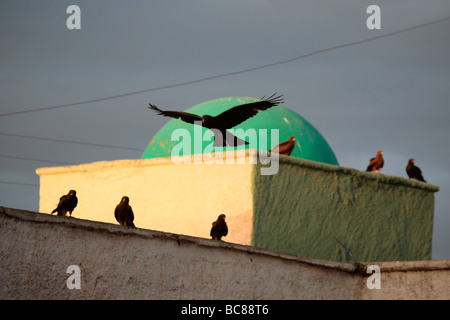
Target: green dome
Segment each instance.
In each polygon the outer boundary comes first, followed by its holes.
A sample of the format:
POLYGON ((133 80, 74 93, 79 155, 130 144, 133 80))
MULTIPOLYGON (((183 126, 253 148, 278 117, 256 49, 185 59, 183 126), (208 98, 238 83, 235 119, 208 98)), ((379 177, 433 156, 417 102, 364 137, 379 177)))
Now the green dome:
MULTIPOLYGON (((279 129, 279 143, 287 140, 294 135, 296 139, 296 144, 290 156, 337 165, 338 162, 334 153, 327 142, 317 129, 299 115, 291 110, 279 105, 271 108, 265 111, 261 111, 256 115, 231 129, 241 129, 245 131, 252 128, 258 131, 260 129, 266 129, 267 143, 259 145, 261 135, 258 134, 257 149, 266 150, 271 150, 271 133, 270 129, 279 129)), ((152 139, 143 153, 141 158, 147 158, 170 157, 173 147, 179 144, 183 139, 171 141, 174 130, 183 128, 189 131, 191 139, 191 154, 199 153, 194 151, 194 125, 186 123, 178 119, 172 119, 161 128, 152 139)), ((207 114, 215 116, 232 107, 241 104, 257 101, 260 99, 248 97, 226 97, 204 102, 187 109, 186 112, 201 115, 207 114)), ((212 141, 203 141, 203 147, 202 152, 210 144, 209 151, 211 151, 212 141)), ((236 136, 251 142, 248 138, 238 132, 234 132, 236 136)), ((201 127, 203 135, 208 129, 201 127)), ((233 150, 235 148, 227 147, 226 150, 233 150)), ((163 117, 155 114, 154 116, 160 117, 163 122, 163 117)), ((245 147, 244 146, 236 148, 241 149, 245 147)), ((200 132, 198 127, 196 132, 200 132)))

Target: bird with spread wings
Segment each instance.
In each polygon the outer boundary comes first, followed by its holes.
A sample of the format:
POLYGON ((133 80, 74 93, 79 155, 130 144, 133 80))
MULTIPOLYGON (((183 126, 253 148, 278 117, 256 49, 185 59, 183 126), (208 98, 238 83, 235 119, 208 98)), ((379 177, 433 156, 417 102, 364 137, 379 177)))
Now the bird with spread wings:
POLYGON ((213 131, 215 137, 214 146, 222 146, 224 147, 228 145, 233 147, 249 143, 231 134, 227 129, 230 129, 242 123, 248 119, 256 115, 259 111, 263 111, 280 104, 283 103, 282 95, 277 96, 275 94, 265 99, 264 97, 259 101, 247 103, 235 106, 223 112, 216 116, 205 115, 201 116, 190 113, 177 111, 165 111, 160 109, 154 105, 149 103, 149 108, 164 116, 179 119, 187 123, 200 125, 213 131), (233 139, 233 141, 229 141, 228 139, 233 139), (218 136, 220 132, 221 137, 218 136))

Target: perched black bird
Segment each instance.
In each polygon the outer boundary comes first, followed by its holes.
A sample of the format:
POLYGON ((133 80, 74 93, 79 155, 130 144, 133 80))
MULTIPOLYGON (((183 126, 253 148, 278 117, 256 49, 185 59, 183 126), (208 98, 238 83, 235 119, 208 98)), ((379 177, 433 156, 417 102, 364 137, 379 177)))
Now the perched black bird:
POLYGON ((282 142, 275 147, 270 150, 272 152, 276 152, 280 154, 287 155, 289 156, 292 152, 295 146, 296 138, 293 136, 292 135, 289 139, 283 142, 282 142))
POLYGON ((420 168, 414 165, 415 160, 410 158, 406 167, 406 170, 408 177, 412 179, 416 179, 420 181, 426 182, 423 177, 422 172, 420 168))
POLYGON ((77 205, 78 201, 75 190, 70 190, 68 194, 61 197, 59 202, 57 206, 51 213, 52 215, 54 212, 58 212, 57 215, 63 216, 67 216, 66 215, 68 211, 71 217, 72 212, 77 205))
POLYGON ((222 237, 227 235, 228 233, 228 229, 227 225, 225 221, 225 214, 222 214, 218 216, 217 220, 212 223, 212 227, 210 232, 210 236, 214 239, 217 240, 221 240, 222 237))
POLYGON ((384 166, 383 151, 378 151, 376 155, 376 157, 370 159, 370 162, 366 170, 368 172, 376 171, 375 172, 375 173, 379 173, 382 167, 384 166))
POLYGON ((116 206, 115 211, 115 217, 117 221, 118 221, 120 225, 124 225, 135 228, 135 226, 133 222, 134 220, 134 214, 132 208, 129 204, 129 197, 125 196, 123 196, 119 204, 116 206))
POLYGON ((266 99, 263 98, 259 101, 244 104, 233 107, 216 116, 205 115, 201 116, 185 112, 171 111, 165 111, 161 110, 154 105, 149 104, 149 108, 164 116, 180 119, 185 122, 193 124, 201 124, 202 126, 212 130, 216 133, 214 130, 218 130, 222 134, 221 141, 215 135, 214 146, 222 146, 224 147, 228 145, 233 147, 249 143, 236 137, 226 130, 236 126, 254 116, 260 111, 266 110, 283 102, 282 96, 275 96, 275 94, 266 99), (233 142, 227 140, 227 133, 233 140, 233 142))

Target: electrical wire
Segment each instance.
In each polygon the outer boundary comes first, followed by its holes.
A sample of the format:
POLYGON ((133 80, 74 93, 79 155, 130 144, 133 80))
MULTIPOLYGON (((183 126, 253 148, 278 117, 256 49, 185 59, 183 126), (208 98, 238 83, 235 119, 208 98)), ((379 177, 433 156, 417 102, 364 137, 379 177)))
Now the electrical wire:
MULTIPOLYGON (((376 40, 388 37, 412 30, 424 27, 445 21, 450 19, 450 17, 440 19, 396 31, 380 35, 357 41, 347 43, 323 49, 318 50, 289 59, 279 61, 255 67, 227 73, 220 74, 179 83, 126 93, 100 98, 65 104, 53 106, 37 108, 27 110, 5 113, 0 114, 0 117, 4 117, 14 115, 57 109, 86 104, 104 101, 129 96, 155 91, 184 86, 210 80, 251 72, 272 67, 277 65, 286 64, 319 54, 376 40)), ((70 143, 82 145, 87 145, 130 150, 142 152, 143 150, 137 148, 116 146, 59 139, 39 137, 35 137, 23 135, 7 133, 0 133, 2 135, 57 142, 70 143)), ((69 165, 73 165, 70 163, 41 159, 4 155, 0 155, 0 157, 7 158, 56 164, 69 165)), ((0 181, 3 184, 11 184, 29 186, 39 186, 36 184, 18 182, 0 181)))
POLYGON ((39 184, 27 183, 20 182, 4 181, 0 181, 0 184, 18 185, 26 186, 39 187, 39 184))
POLYGON ((126 147, 111 145, 94 143, 84 142, 75 141, 59 139, 41 137, 24 135, 8 133, 0 133, 0 135, 7 136, 22 138, 32 139, 39 140, 54 142, 68 143, 75 144, 92 146, 110 148, 129 150, 141 152, 145 151, 142 149, 130 147, 126 147))
POLYGON ((215 79, 225 77, 251 72, 271 67, 278 65, 290 63, 298 60, 316 55, 322 53, 356 45, 388 37, 412 30, 424 27, 445 21, 450 19, 450 17, 440 19, 396 31, 380 35, 357 41, 347 43, 319 50, 292 58, 271 63, 255 67, 232 72, 220 74, 189 81, 177 83, 169 85, 131 92, 95 99, 59 105, 31 109, 27 110, 5 113, 0 114, 0 117, 4 117, 13 115, 57 109, 92 103, 104 101, 129 96, 161 90, 184 86, 215 79))
POLYGON ((73 163, 62 162, 49 160, 32 158, 15 156, 5 155, 0 155, 0 157, 5 158, 16 159, 20 160, 33 161, 40 162, 57 164, 66 165, 73 165, 73 163))

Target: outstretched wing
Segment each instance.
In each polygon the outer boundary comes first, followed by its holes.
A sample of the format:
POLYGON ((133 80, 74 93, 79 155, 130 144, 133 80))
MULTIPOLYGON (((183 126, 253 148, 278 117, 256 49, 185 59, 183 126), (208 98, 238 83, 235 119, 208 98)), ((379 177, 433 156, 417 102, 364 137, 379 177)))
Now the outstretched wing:
POLYGON ((264 97, 259 101, 244 104, 233 107, 214 117, 214 123, 216 127, 220 127, 229 129, 239 124, 256 115, 259 111, 263 111, 280 104, 283 103, 282 95, 275 96, 275 94, 266 99, 264 97))
POLYGON ((172 111, 165 111, 158 108, 154 105, 149 103, 149 108, 152 110, 156 111, 160 115, 173 118, 180 119, 185 122, 189 123, 194 124, 195 121, 202 121, 202 119, 200 116, 193 114, 184 112, 172 111))

